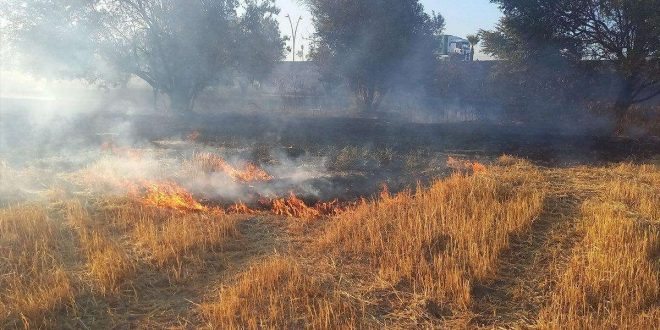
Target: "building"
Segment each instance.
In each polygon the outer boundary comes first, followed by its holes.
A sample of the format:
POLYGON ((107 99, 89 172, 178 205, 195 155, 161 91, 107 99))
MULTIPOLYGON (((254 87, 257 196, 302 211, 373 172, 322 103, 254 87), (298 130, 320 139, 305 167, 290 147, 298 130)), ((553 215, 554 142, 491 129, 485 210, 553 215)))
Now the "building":
POLYGON ((469 61, 471 53, 471 45, 468 40, 456 36, 450 35, 441 35, 441 45, 438 57, 443 60, 460 61, 469 61))

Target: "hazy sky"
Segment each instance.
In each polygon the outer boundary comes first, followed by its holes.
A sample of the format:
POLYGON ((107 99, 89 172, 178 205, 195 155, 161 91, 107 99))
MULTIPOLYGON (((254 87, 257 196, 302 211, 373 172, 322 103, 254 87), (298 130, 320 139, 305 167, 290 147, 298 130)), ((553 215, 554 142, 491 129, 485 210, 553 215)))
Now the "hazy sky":
MULTIPOLYGON (((427 12, 435 11, 440 13, 444 16, 446 23, 446 33, 462 37, 464 37, 468 34, 475 33, 480 29, 491 29, 497 22, 501 14, 498 8, 488 0, 421 0, 427 12)), ((277 4, 281 10, 279 17, 281 31, 285 35, 291 35, 291 28, 288 21, 285 17, 286 14, 291 14, 294 25, 297 17, 302 16, 303 17, 298 30, 298 41, 296 47, 298 48, 303 38, 309 37, 314 31, 311 25, 310 15, 299 0, 276 0, 277 4)), ((484 58, 484 56, 478 54, 477 58, 484 58)), ((292 57, 289 55, 288 60, 292 57)))

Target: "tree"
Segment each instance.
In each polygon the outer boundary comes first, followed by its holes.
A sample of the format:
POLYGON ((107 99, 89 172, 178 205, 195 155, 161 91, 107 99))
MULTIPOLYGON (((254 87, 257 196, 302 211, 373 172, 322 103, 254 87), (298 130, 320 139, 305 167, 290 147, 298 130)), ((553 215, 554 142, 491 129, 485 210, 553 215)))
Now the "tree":
POLYGON ((597 61, 603 64, 595 67, 606 67, 615 72, 619 80, 617 97, 612 106, 617 125, 616 131, 620 133, 624 127, 626 117, 632 105, 650 100, 660 94, 660 1, 653 0, 492 0, 500 5, 505 16, 498 30, 484 36, 486 51, 498 57, 505 59, 513 58, 519 60, 529 59, 539 54, 550 57, 560 58, 573 63, 585 62, 586 60, 597 61), (522 43, 517 46, 513 41, 522 43))
POLYGON ((371 111, 378 107, 384 95, 397 83, 401 83, 423 73, 429 73, 428 66, 435 61, 434 51, 439 45, 434 35, 444 26, 444 21, 440 15, 430 16, 423 11, 423 6, 416 0, 307 0, 313 17, 313 23, 316 29, 314 51, 309 55, 322 56, 315 61, 323 61, 324 71, 332 74, 337 73, 346 80, 351 90, 355 92, 358 108, 365 111, 371 111))
POLYGON ((141 78, 155 89, 168 95, 173 109, 181 114, 191 114, 196 98, 202 90, 220 82, 229 80, 235 70, 240 69, 252 77, 263 76, 264 66, 258 65, 279 59, 282 45, 272 14, 276 12, 271 0, 261 2, 247 1, 243 16, 237 16, 238 0, 192 0, 188 1, 166 0, 30 0, 26 1, 12 0, 6 5, 12 32, 12 39, 24 56, 35 62, 55 63, 62 65, 64 76, 105 81, 109 76, 102 67, 141 78), (82 51, 75 61, 62 61, 70 54, 82 51))
POLYGON ((239 74, 251 84, 262 80, 268 77, 276 63, 284 58, 284 53, 285 39, 281 37, 278 23, 274 16, 279 13, 279 9, 274 5, 274 0, 266 0, 262 1, 252 0, 246 0, 244 7, 244 14, 240 17, 239 22, 240 33, 239 40, 239 47, 237 47, 235 61, 239 74))
POLYGON ((475 46, 480 42, 480 38, 478 34, 471 34, 466 37, 471 46, 470 61, 474 61, 475 46))

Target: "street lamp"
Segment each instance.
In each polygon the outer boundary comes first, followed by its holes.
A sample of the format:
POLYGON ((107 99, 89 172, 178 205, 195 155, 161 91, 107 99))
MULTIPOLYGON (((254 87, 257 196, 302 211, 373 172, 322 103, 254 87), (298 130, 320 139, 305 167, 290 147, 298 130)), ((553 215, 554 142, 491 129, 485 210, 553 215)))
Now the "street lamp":
POLYGON ((291 27, 292 33, 292 61, 295 62, 296 43, 296 39, 298 27, 300 22, 302 19, 301 15, 300 17, 299 17, 294 28, 291 18, 289 14, 288 13, 285 17, 288 19, 291 27))

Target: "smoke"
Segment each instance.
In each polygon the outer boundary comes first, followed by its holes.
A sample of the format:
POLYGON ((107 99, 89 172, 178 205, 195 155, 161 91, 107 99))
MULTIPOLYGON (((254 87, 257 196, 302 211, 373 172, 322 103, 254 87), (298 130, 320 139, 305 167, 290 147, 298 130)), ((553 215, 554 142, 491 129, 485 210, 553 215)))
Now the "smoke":
MULTIPOLYGON (((126 196, 137 186, 174 181, 200 199, 216 203, 229 204, 239 201, 253 203, 262 198, 271 199, 287 195, 291 192, 309 199, 318 200, 335 196, 322 193, 320 185, 329 186, 331 176, 325 167, 325 158, 318 156, 291 158, 280 146, 260 150, 268 156, 267 162, 254 161, 255 148, 248 145, 225 146, 189 140, 190 130, 171 130, 165 136, 142 130, 144 117, 107 112, 108 104, 101 104, 94 110, 79 111, 75 110, 58 112, 62 104, 53 101, 45 107, 31 103, 23 104, 14 111, 2 108, 4 130, 0 135, 3 142, 0 146, 0 204, 4 205, 22 201, 49 200, 55 195, 59 197, 92 196, 126 196), (272 179, 257 179, 253 181, 242 181, 223 170, 210 170, 198 161, 197 155, 208 153, 226 161, 229 166, 239 171, 251 165, 264 170, 272 179)), ((146 118, 152 125, 154 121, 166 123, 171 118, 151 115, 146 118)))
MULTIPOLYGON (((51 54, 35 52, 26 57, 4 48, 0 80, 0 205, 22 201, 51 199, 53 195, 68 197, 96 195, 125 196, 137 185, 153 182, 174 181, 202 200, 212 203, 254 202, 261 198, 275 198, 293 192, 310 200, 351 199, 374 193, 384 181, 394 190, 412 186, 418 181, 447 173, 442 164, 449 153, 461 152, 472 158, 477 153, 509 153, 545 160, 552 157, 570 160, 600 157, 592 139, 575 145, 569 136, 592 134, 586 127, 601 127, 603 116, 587 113, 582 122, 568 121, 526 125, 527 116, 539 113, 561 114, 565 104, 554 100, 571 99, 574 95, 556 95, 554 88, 547 88, 546 76, 533 76, 535 90, 523 92, 531 86, 521 73, 514 80, 499 76, 491 63, 429 63, 428 40, 414 39, 403 48, 404 54, 392 68, 377 73, 384 95, 379 107, 370 112, 357 112, 353 87, 343 77, 332 74, 359 70, 373 58, 372 49, 382 43, 377 30, 363 30, 352 50, 327 69, 320 60, 314 62, 278 63, 268 77, 256 80, 234 77, 214 82, 195 98, 195 113, 186 118, 173 114, 169 98, 137 78, 120 74, 88 49, 88 31, 67 35, 67 39, 49 43, 51 54), (202 153, 212 153, 239 170, 253 163, 273 177, 269 180, 241 181, 224 171, 211 171, 200 166, 195 157, 202 153), (199 131, 199 139, 188 138, 193 131, 199 131), (12 54, 10 68, 3 59, 12 54), (72 79, 83 75, 86 80, 72 79)), ((594 89, 605 95, 609 89, 596 84, 594 89)), ((553 67, 549 64, 542 73, 552 77, 553 67)), ((621 154, 626 157, 640 149, 631 149, 621 154)), ((564 80, 553 82, 552 87, 564 84, 564 80)), ((587 77, 577 85, 588 85, 587 77)))

